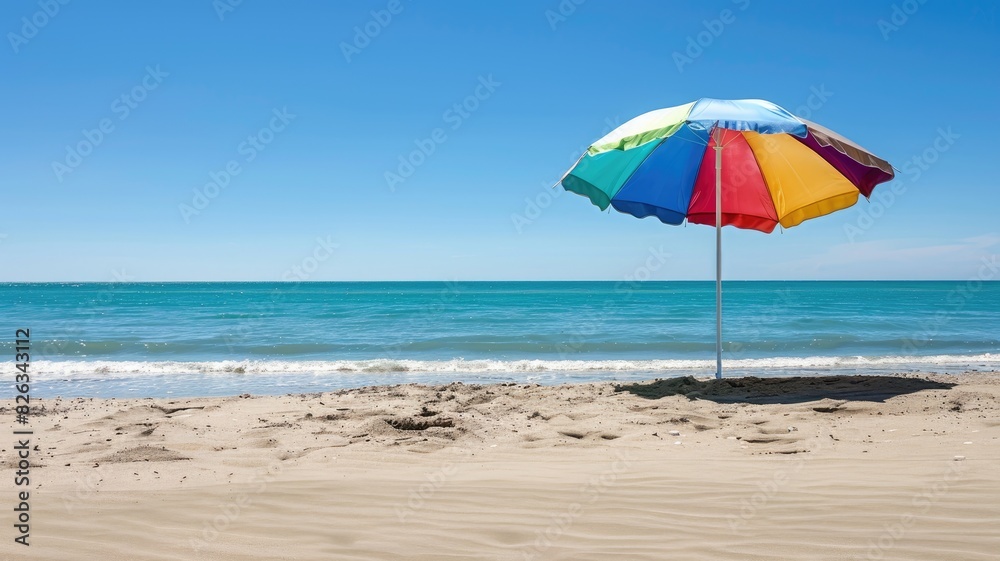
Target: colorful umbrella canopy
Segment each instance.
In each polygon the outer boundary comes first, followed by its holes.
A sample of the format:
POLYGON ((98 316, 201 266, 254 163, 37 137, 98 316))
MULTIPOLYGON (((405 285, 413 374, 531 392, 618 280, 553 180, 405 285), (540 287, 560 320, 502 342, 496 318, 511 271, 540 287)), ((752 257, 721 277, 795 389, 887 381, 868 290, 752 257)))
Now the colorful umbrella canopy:
POLYGON ((704 98, 688 104, 651 111, 630 120, 594 143, 560 182, 565 189, 587 197, 602 210, 611 208, 641 218, 654 216, 666 224, 679 225, 685 221, 717 227, 717 376, 721 377, 721 227, 727 225, 769 233, 778 225, 787 228, 856 204, 860 194, 869 197, 875 186, 895 177, 891 164, 834 132, 792 114, 777 105, 763 100, 723 100, 704 98))

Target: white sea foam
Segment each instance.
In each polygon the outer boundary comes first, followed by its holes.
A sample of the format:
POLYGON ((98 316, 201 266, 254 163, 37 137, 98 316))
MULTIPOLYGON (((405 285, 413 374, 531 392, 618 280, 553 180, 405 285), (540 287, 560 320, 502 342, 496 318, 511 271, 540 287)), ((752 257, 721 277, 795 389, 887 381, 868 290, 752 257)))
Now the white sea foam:
MULTIPOLYGON (((38 361, 32 362, 32 374, 35 379, 57 380, 102 379, 181 375, 245 376, 368 374, 376 376, 381 373, 445 374, 450 373, 477 374, 524 374, 529 380, 532 374, 547 373, 645 373, 668 376, 687 372, 714 371, 715 360, 474 360, 456 359, 435 361, 417 360, 369 359, 365 360, 304 361, 274 360, 214 361, 191 362, 173 361, 38 361)), ((771 371, 817 370, 828 371, 859 369, 878 371, 929 369, 1000 368, 1000 353, 973 355, 895 356, 866 357, 862 356, 839 356, 783 357, 724 360, 724 369, 749 374, 767 375, 771 371)), ((8 361, 6 368, 11 371, 14 365, 8 361)))

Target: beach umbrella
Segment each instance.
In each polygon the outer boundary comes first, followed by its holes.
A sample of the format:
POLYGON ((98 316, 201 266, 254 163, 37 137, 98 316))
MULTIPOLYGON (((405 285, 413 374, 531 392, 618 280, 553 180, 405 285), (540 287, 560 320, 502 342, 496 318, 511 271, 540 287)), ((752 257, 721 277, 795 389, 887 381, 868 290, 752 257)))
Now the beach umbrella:
POLYGON ((651 111, 628 121, 592 144, 559 183, 567 190, 587 197, 603 211, 610 207, 639 218, 654 216, 665 224, 678 225, 686 222, 716 226, 716 377, 722 377, 721 227, 727 225, 769 233, 779 225, 785 229, 853 205, 861 195, 869 198, 875 186, 895 177, 891 164, 831 130, 795 116, 773 103, 761 100, 724 100, 703 98, 693 103, 651 111))

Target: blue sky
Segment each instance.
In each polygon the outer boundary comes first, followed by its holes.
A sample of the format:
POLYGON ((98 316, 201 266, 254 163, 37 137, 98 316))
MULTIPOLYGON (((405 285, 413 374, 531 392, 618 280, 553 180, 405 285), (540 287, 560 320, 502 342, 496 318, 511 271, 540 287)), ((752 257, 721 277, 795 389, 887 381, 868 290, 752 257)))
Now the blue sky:
POLYGON ((725 229, 725 279, 966 279, 1000 254, 1000 191, 995 173, 1000 9, 993 2, 949 1, 764 2, 759 0, 684 2, 573 0, 489 2, 371 1, 315 3, 220 0, 162 2, 9 0, 0 9, 4 149, 0 153, 2 281, 131 280, 388 280, 714 278, 714 230, 703 226, 673 227, 595 208, 582 197, 550 188, 590 142, 639 113, 704 97, 767 99, 849 137, 904 170, 877 200, 770 235, 725 229))

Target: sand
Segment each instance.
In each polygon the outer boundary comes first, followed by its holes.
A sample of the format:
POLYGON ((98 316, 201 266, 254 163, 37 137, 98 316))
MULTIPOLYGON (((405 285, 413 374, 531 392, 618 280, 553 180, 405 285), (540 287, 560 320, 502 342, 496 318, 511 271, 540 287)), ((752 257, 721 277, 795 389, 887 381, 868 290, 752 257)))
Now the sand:
MULTIPOLYGON (((30 549, 13 543, 14 485, 8 475, 0 501, 5 517, 0 559, 106 560, 231 559, 599 560, 820 559, 977 560, 1000 559, 1000 372, 957 375, 726 380, 720 383, 678 379, 621 387, 605 383, 560 386, 508 385, 389 386, 309 395, 181 399, 50 399, 34 401, 30 549)), ((14 474, 13 435, 0 442, 4 472, 14 474)), ((0 416, 13 427, 9 400, 0 416)))

